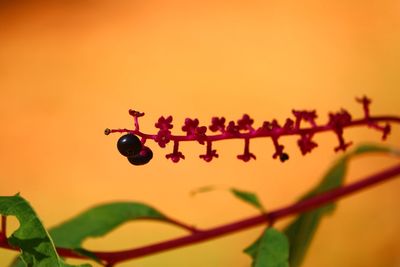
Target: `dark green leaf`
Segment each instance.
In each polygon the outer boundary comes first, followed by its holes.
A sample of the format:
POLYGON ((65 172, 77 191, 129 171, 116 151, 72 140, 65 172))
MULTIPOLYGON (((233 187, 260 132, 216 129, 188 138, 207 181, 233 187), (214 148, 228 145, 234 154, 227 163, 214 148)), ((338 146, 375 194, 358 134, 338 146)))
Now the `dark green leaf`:
POLYGON ((284 231, 287 236, 289 240, 291 245, 290 254, 290 266, 300 266, 304 258, 309 247, 320 222, 320 220, 326 213, 322 207, 313 211, 307 212, 302 214, 298 216, 294 223, 290 224, 284 231))
MULTIPOLYGON (((16 216, 21 226, 9 237, 8 241, 10 245, 17 247, 21 249, 21 259, 29 266, 41 266, 62 267, 73 266, 67 264, 58 256, 51 238, 33 209, 27 201, 18 195, 13 196, 0 196, 0 214, 7 216, 16 216)), ((83 265, 87 267, 91 265, 83 265)))
POLYGON ((50 233, 56 245, 65 248, 81 248, 82 242, 89 237, 99 237, 104 235, 126 222, 139 219, 152 219, 168 221, 164 215, 155 209, 145 204, 133 202, 118 202, 116 203, 112 203, 100 205, 90 209, 69 220, 58 226, 51 229, 50 233))
POLYGON ((377 145, 373 144, 364 144, 357 147, 357 148, 353 150, 352 154, 356 155, 360 154, 364 154, 369 152, 373 152, 375 153, 379 152, 391 154, 398 156, 400 155, 400 151, 396 149, 386 146, 377 145))
MULTIPOLYGON (((102 262, 94 253, 83 248, 75 248, 71 250, 73 250, 78 254, 86 257, 95 261, 100 264, 102 264, 102 262)), ((13 267, 15 267, 14 265, 13 267)))
POLYGON ((231 191, 236 197, 257 208, 264 212, 264 208, 258 198, 256 194, 249 192, 243 191, 233 188, 232 187, 231 191))
POLYGON ((27 266, 26 263, 25 264, 19 255, 18 258, 17 256, 9 266, 12 267, 25 267, 27 266))
POLYGON ((253 258, 252 267, 289 267, 288 261, 289 253, 289 244, 286 235, 273 228, 267 228, 263 234, 256 243, 254 243, 249 247, 244 252, 248 254, 253 258))
POLYGON ((244 253, 248 254, 250 257, 254 259, 257 255, 257 250, 260 243, 261 237, 258 237, 260 238, 256 238, 258 239, 246 248, 244 249, 244 253))
MULTIPOLYGON (((54 242, 57 247, 69 248, 74 250, 78 253, 99 262, 99 259, 93 254, 81 247, 84 240, 90 237, 100 237, 110 232, 122 224, 132 220, 145 219, 154 219, 168 222, 168 218, 157 210, 145 204, 134 202, 115 202, 96 206, 83 212, 75 217, 53 228, 49 232, 54 242)), ((14 265, 11 267, 16 267, 19 265, 14 265)))
MULTIPOLYGON (((288 238, 290 243, 290 267, 296 267, 300 266, 305 256, 322 218, 326 215, 333 212, 336 207, 336 203, 331 203, 314 210, 300 214, 284 231, 288 238)), ((358 147, 350 153, 341 157, 330 169, 319 184, 299 200, 303 200, 319 194, 339 187, 343 184, 349 159, 355 156, 375 152, 383 152, 392 153, 395 151, 386 147, 371 145, 363 145, 358 147)))

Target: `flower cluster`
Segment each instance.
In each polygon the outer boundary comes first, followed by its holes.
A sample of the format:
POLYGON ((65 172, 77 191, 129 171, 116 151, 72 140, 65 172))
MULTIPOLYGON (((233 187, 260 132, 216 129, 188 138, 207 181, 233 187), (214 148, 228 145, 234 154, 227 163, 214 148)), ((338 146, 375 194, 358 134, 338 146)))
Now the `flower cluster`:
POLYGON ((266 137, 271 139, 275 150, 272 157, 283 162, 289 159, 289 155, 284 150, 284 146, 279 142, 281 137, 291 135, 296 135, 300 138, 296 141, 303 156, 311 151, 319 145, 312 139, 316 134, 321 132, 330 131, 336 134, 339 144, 333 149, 336 151, 345 151, 353 142, 346 142, 344 136, 344 129, 348 127, 361 126, 366 126, 383 132, 382 139, 386 139, 391 130, 389 122, 399 122, 399 119, 395 117, 371 117, 370 110, 371 99, 365 97, 355 99, 363 106, 364 117, 360 119, 354 120, 349 112, 344 109, 333 113, 329 113, 329 119, 327 123, 321 124, 316 123, 318 116, 316 110, 292 110, 293 118, 287 118, 282 125, 276 120, 265 121, 258 127, 254 127, 254 121, 248 114, 244 114, 241 118, 236 121, 231 120, 228 123, 224 117, 213 117, 209 126, 200 125, 198 118, 186 118, 181 129, 186 135, 174 135, 171 133, 173 118, 172 116, 165 117, 161 116, 155 124, 155 127, 159 129, 156 134, 145 134, 139 130, 138 118, 145 114, 137 111, 129 110, 129 114, 135 119, 135 130, 121 129, 106 129, 105 134, 117 132, 134 134, 140 137, 143 144, 148 139, 155 141, 160 147, 164 148, 172 140, 174 144, 172 153, 167 154, 166 158, 174 162, 177 162, 185 158, 184 154, 179 150, 179 143, 189 141, 196 141, 202 145, 206 145, 206 153, 198 156, 208 163, 219 156, 216 150, 212 148, 213 143, 218 141, 230 139, 240 139, 244 140, 244 153, 237 156, 237 158, 245 162, 257 158, 254 154, 250 152, 250 140, 254 138, 266 137), (207 133, 208 128, 212 133, 207 133), (381 125, 382 121, 386 124, 381 125))
POLYGON ((166 118, 162 117, 161 116, 156 124, 155 122, 155 127, 160 129, 154 139, 154 141, 158 143, 160 147, 164 148, 166 145, 166 144, 170 142, 171 138, 171 133, 170 129, 174 128, 173 127, 172 123, 171 125, 172 120, 172 116, 169 116, 166 118))
POLYGON ((187 133, 187 136, 189 136, 197 140, 200 144, 204 144, 207 138, 206 137, 207 126, 199 126, 199 120, 197 119, 191 120, 193 119, 187 118, 185 121, 184 125, 181 130, 187 133))

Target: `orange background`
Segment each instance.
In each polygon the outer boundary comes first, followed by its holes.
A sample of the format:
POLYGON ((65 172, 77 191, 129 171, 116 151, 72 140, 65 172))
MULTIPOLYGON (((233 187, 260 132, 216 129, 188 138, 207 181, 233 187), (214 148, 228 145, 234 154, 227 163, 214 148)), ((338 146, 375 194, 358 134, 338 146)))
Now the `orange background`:
MULTIPOLYGON (((316 183, 337 156, 332 150, 337 141, 332 133, 317 135, 319 146, 312 154, 302 157, 296 146, 296 138, 281 139, 292 159, 284 164, 271 159, 273 148, 270 140, 254 140, 251 144, 252 152, 258 156, 256 161, 242 163, 234 158, 244 149, 241 141, 228 141, 215 143, 221 157, 208 165, 197 157, 205 151, 199 144, 182 144, 181 149, 186 156, 185 161, 175 165, 163 157, 172 150, 171 144, 165 149, 159 149, 153 141, 149 143, 155 155, 151 163, 143 167, 134 167, 118 154, 115 145, 119 135, 103 136, 104 128, 132 127, 132 121, 127 112, 130 107, 147 113, 140 123, 143 131, 155 133, 154 122, 162 115, 174 115, 174 132, 179 133, 184 117, 199 118, 203 124, 208 124, 212 116, 226 116, 228 120, 236 120, 244 113, 250 114, 259 126, 265 120, 276 118, 281 121, 291 114, 291 108, 317 109, 320 123, 326 122, 328 112, 346 108, 356 117, 362 116, 361 106, 353 101, 356 96, 367 95, 373 99, 372 112, 376 114, 399 114, 400 58, 400 3, 396 1, 250 1, 117 1, 61 1, 56 4, 43 1, 1 1, 0 8, 0 182, 0 195, 11 195, 19 192, 29 200, 48 228, 97 203, 121 200, 145 202, 180 220, 206 228, 254 215, 258 212, 222 190, 193 197, 188 194, 193 188, 213 184, 231 186, 257 193, 269 210, 288 204, 316 183)), ((398 211, 400 182, 396 180, 342 200, 335 215, 324 220, 303 266, 350 267, 400 266, 400 215, 398 211)), ((258 236, 262 226, 219 239, 125 263, 119 266, 149 267, 154 266, 228 266, 243 267, 250 266, 250 258, 241 251, 258 236)), ((87 240, 85 248, 101 250, 115 250, 129 248, 184 235, 184 231, 154 222, 138 222, 125 225, 104 238, 87 240)), ((395 159, 379 156, 358 158, 350 165, 349 182, 394 163, 395 159)), ((344 137, 357 143, 380 141, 380 133, 369 128, 347 130, 344 137)), ((0 249, 0 266, 5 266, 14 256, 13 252, 0 249)), ((395 125, 387 144, 398 145, 399 128, 395 125)))

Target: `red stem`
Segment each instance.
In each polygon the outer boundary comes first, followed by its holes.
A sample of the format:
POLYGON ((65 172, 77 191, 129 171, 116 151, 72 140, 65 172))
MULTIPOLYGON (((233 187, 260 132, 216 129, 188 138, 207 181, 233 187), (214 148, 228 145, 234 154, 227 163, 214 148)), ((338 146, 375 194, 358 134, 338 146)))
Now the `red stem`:
MULTIPOLYGON (((400 164, 396 164, 395 166, 369 176, 351 184, 332 190, 320 194, 310 198, 270 212, 265 214, 259 215, 235 222, 209 229, 200 231, 193 231, 190 235, 158 243, 124 251, 110 252, 93 252, 98 258, 107 263, 113 265, 120 262, 153 254, 168 250, 177 248, 201 242, 260 225, 266 223, 270 224, 282 218, 315 209, 321 206, 338 200, 343 197, 373 186, 379 183, 393 179, 400 174, 400 164)), ((61 257, 81 258, 85 258, 84 256, 76 254, 73 250, 61 248, 56 249, 61 257)), ((17 248, 12 248, 5 242, 1 242, 0 247, 17 250, 17 248)))
POLYGON ((165 220, 172 224, 182 228, 188 230, 188 231, 194 233, 199 232, 202 230, 195 228, 197 227, 191 226, 186 224, 171 218, 167 217, 166 218, 165 220))
POLYGON ((1 217, 1 223, 0 238, 0 242, 3 242, 7 240, 6 232, 7 228, 7 223, 6 219, 7 217, 3 215, 1 217))

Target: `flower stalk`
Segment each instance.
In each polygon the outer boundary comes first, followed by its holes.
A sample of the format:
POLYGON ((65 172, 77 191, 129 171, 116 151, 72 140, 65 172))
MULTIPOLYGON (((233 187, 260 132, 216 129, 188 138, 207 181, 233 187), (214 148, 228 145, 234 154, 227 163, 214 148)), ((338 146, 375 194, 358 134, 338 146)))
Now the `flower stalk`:
POLYGON ((178 150, 180 142, 184 142, 195 141, 202 145, 206 145, 206 153, 198 156, 208 163, 214 158, 218 158, 217 150, 212 149, 213 142, 221 141, 231 139, 244 139, 244 153, 237 156, 238 159, 246 162, 257 157, 249 150, 250 141, 255 138, 271 138, 275 150, 271 157, 275 159, 279 159, 283 162, 287 160, 289 156, 284 147, 279 141, 281 137, 295 135, 299 136, 297 143, 300 150, 304 156, 309 153, 319 145, 312 139, 316 134, 329 131, 333 132, 337 136, 338 144, 334 149, 335 152, 342 151, 346 151, 348 147, 352 145, 352 142, 346 141, 344 137, 345 128, 365 126, 382 132, 382 139, 385 141, 391 130, 390 122, 400 123, 400 118, 392 116, 370 116, 370 109, 371 100, 365 96, 361 98, 356 98, 356 101, 362 105, 364 117, 359 119, 353 119, 350 113, 344 109, 333 113, 329 113, 329 119, 327 123, 318 124, 316 120, 318 116, 316 110, 292 110, 293 118, 287 118, 282 127, 276 119, 269 121, 264 121, 260 127, 254 127, 254 121, 249 115, 244 114, 242 118, 236 121, 229 121, 227 124, 225 117, 213 117, 209 126, 201 126, 198 119, 185 118, 184 124, 181 128, 187 135, 176 135, 172 134, 171 130, 174 126, 172 116, 161 116, 155 124, 159 131, 154 134, 145 133, 140 130, 139 123, 139 118, 144 116, 144 113, 132 110, 129 110, 129 114, 134 118, 134 129, 106 129, 104 134, 108 135, 112 133, 129 133, 141 137, 142 142, 148 140, 152 140, 158 144, 161 148, 165 148, 171 141, 173 144, 173 152, 166 155, 166 158, 176 163, 185 158, 184 154, 178 150), (304 122, 309 126, 303 126, 304 122))

